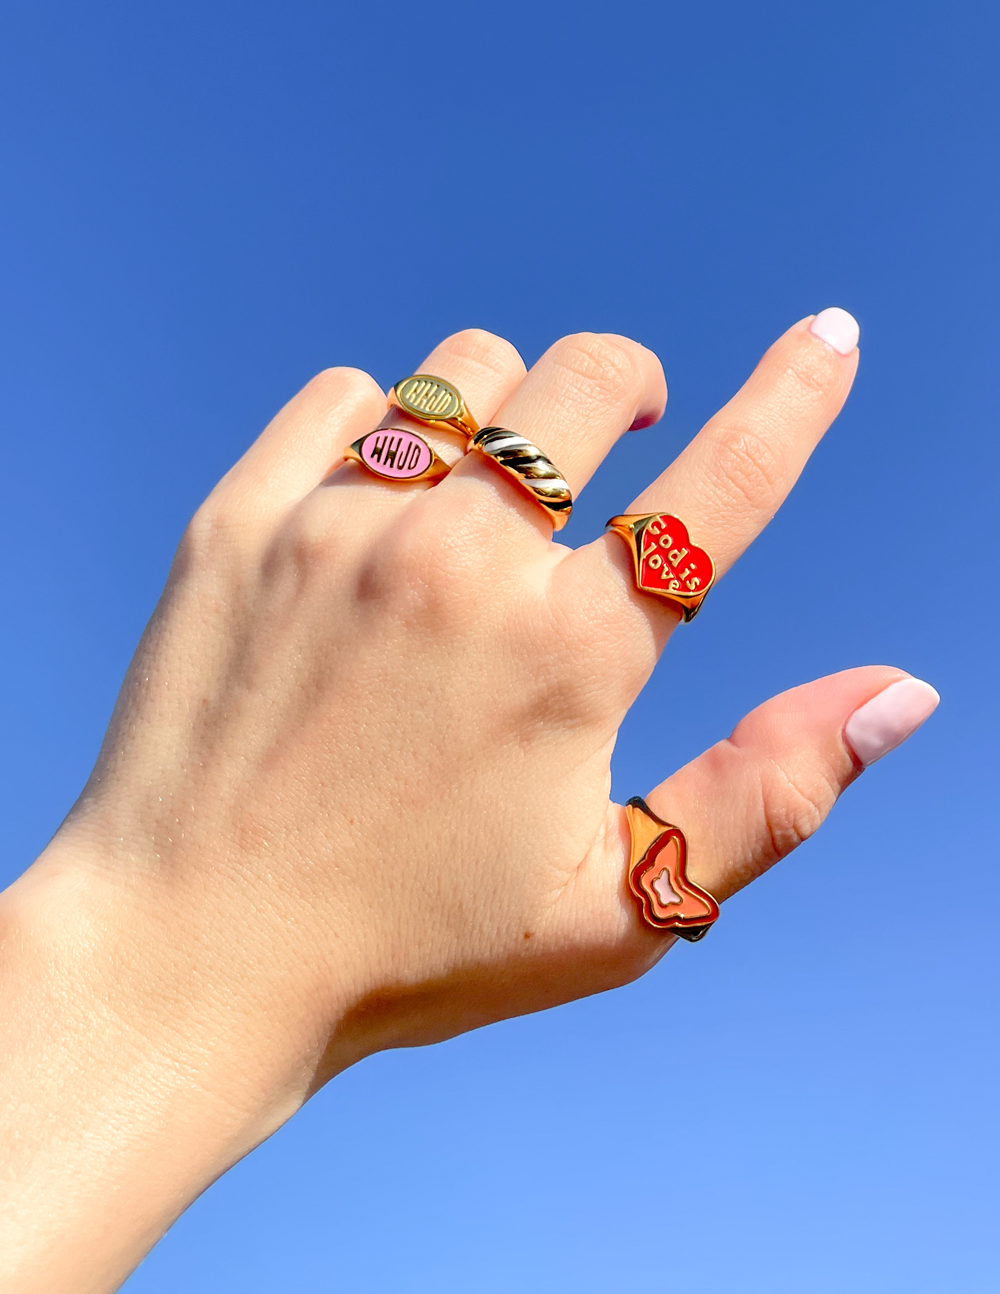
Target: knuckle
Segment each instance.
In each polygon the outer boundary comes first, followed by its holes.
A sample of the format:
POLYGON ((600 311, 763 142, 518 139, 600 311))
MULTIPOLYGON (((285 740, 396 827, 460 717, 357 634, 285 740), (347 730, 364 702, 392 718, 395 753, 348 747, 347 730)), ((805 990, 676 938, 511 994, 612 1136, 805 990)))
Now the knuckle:
POLYGON ((228 566, 235 558, 242 558, 246 545, 246 523, 229 492, 221 486, 215 489, 202 504, 188 523, 178 547, 174 568, 181 573, 193 570, 205 570, 228 566))
POLYGON ((454 357, 465 367, 479 368, 504 379, 523 376, 525 365, 517 349, 507 340, 486 330, 478 328, 469 328, 451 335, 438 346, 438 353, 444 353, 454 357))
POLYGON ((311 410, 320 416, 329 411, 336 410, 342 413, 355 411, 359 413, 370 405, 372 417, 384 406, 385 396, 372 376, 360 369, 345 366, 328 368, 315 375, 301 390, 293 403, 298 410, 311 410))
POLYGON ((839 384, 840 376, 837 366, 825 347, 808 346, 799 348, 788 358, 784 371, 785 384, 792 390, 798 402, 814 403, 826 400, 839 384))
POLYGON ((363 563, 358 588, 360 600, 374 613, 382 614, 399 627, 411 630, 425 628, 438 635, 451 636, 467 626, 476 614, 476 599, 467 595, 473 585, 463 576, 470 559, 462 560, 461 535, 449 526, 447 504, 443 515, 441 506, 422 506, 418 503, 378 540, 363 563))
POLYGON ((728 497, 734 497, 755 512, 772 513, 780 501, 781 462, 769 440, 748 428, 729 429, 720 439, 715 449, 714 468, 721 493, 728 497))
POLYGON ((807 780, 795 776, 775 762, 766 767, 761 776, 761 803, 771 856, 769 862, 781 860, 815 833, 822 824, 837 798, 837 790, 830 778, 817 772, 807 780))
POLYGON ((360 399, 371 397, 384 399, 384 395, 373 377, 365 371, 349 366, 335 366, 320 371, 307 384, 306 390, 314 389, 318 392, 342 395, 353 395, 360 399))
POLYGON ((552 359, 563 374, 572 394, 585 399, 618 404, 635 402, 643 389, 643 375, 636 356, 634 344, 626 339, 607 334, 579 333, 561 339, 553 348, 552 359))
POLYGON ((321 494, 313 494, 304 499, 291 513, 281 528, 279 539, 266 566, 268 573, 279 565, 290 567, 301 578, 306 578, 313 570, 320 569, 325 576, 331 566, 339 560, 343 552, 344 542, 339 528, 331 523, 331 517, 321 494))

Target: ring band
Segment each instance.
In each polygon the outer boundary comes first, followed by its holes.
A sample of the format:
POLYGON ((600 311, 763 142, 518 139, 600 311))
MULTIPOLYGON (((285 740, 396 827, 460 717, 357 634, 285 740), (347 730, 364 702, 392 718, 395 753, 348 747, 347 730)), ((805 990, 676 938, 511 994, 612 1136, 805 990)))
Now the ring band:
POLYGON ((705 550, 693 544, 686 526, 680 519, 670 514, 624 514, 612 518, 607 524, 608 529, 620 535, 629 546, 633 559, 635 583, 638 590, 672 601, 681 607, 685 621, 690 621, 697 613, 715 579, 714 561, 705 550))
POLYGON ((373 474, 385 480, 410 482, 425 481, 435 483, 441 480, 451 469, 421 436, 405 428, 385 427, 371 431, 352 444, 344 453, 344 460, 356 462, 373 474))
POLYGON ((711 894, 688 879, 686 871, 687 845, 683 830, 665 822, 652 812, 641 797, 633 797, 626 803, 626 815, 630 831, 631 847, 628 877, 629 888, 640 904, 645 921, 652 927, 673 933, 691 942, 701 940, 719 915, 719 904, 711 894))
POLYGON ((533 496, 546 510, 555 530, 560 530, 568 521, 573 505, 572 493, 567 483, 553 463, 533 444, 518 434, 502 427, 486 427, 479 431, 470 442, 469 451, 478 451, 491 458, 533 496))
POLYGON ((456 388, 445 380, 426 374, 415 374, 397 382, 392 388, 388 397, 389 406, 397 406, 414 419, 432 426, 443 426, 459 432, 470 439, 480 429, 466 406, 463 398, 456 388))

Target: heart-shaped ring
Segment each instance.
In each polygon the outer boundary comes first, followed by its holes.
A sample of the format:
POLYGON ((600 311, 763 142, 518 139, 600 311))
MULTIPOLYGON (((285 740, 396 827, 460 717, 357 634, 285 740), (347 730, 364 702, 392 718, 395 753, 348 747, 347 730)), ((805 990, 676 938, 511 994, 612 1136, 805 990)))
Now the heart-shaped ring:
POLYGON ((693 543, 686 526, 679 518, 670 514, 624 514, 611 518, 606 527, 620 535, 629 546, 633 559, 636 587, 640 591, 673 601, 681 607, 685 621, 690 621, 698 611, 715 579, 714 562, 707 552, 693 543))

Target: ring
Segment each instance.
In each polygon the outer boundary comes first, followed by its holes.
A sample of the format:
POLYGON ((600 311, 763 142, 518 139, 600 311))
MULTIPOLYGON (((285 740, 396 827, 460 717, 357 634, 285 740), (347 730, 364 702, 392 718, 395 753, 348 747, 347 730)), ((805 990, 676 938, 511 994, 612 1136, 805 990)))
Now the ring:
POLYGON ((369 432, 351 445, 344 453, 344 460, 357 462, 375 475, 387 480, 412 482, 419 481, 439 482, 451 469, 422 438, 406 428, 385 427, 369 432))
POLYGON ((659 819, 640 797, 633 797, 626 804, 626 814, 631 836, 631 851, 628 876, 629 888, 640 903, 644 920, 656 929, 669 931, 691 942, 701 940, 719 915, 719 904, 712 895, 688 879, 686 872, 687 847, 685 835, 680 829, 659 819))
POLYGON ((486 427, 479 431, 470 442, 469 451, 476 450, 488 456, 506 471, 512 478, 529 491, 534 499, 546 509, 555 530, 561 529, 569 519, 573 504, 572 494, 567 483, 553 463, 533 444, 518 434, 501 427, 486 427))
POLYGON ((640 592, 648 593, 673 601, 682 608, 685 621, 690 621, 697 613, 715 579, 714 561, 705 550, 693 544, 686 526, 679 518, 669 514, 626 514, 613 517, 607 524, 608 529, 620 535, 629 546, 633 559, 636 586, 640 592))
POLYGON ((388 397, 389 406, 396 406, 415 419, 433 426, 445 426, 457 431, 470 438, 480 429, 469 412, 461 395, 454 386, 442 379, 427 374, 415 374, 393 385, 388 397))

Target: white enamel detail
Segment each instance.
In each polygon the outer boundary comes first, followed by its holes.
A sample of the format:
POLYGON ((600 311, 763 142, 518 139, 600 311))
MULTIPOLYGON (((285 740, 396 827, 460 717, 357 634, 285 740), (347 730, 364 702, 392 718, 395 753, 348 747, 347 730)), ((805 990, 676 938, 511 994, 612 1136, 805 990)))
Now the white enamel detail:
POLYGON ((682 897, 675 892, 670 883, 670 877, 668 869, 664 868, 662 872, 651 882, 651 888, 655 892, 660 903, 664 907, 682 902, 682 897))

